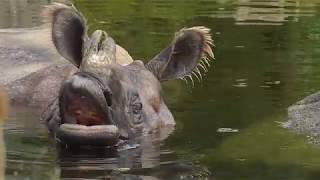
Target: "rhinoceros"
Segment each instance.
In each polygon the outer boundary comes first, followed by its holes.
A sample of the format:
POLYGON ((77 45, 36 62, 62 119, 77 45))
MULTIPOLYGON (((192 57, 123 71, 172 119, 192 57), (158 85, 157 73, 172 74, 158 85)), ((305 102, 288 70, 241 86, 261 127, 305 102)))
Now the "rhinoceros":
MULTIPOLYGON (((171 43, 152 59, 146 63, 140 60, 133 60, 127 51, 116 43, 112 37, 104 31, 96 30, 89 37, 85 19, 75 7, 57 3, 48 6, 44 13, 51 30, 47 31, 50 36, 51 41, 59 56, 49 54, 52 59, 60 59, 62 55, 63 60, 42 61, 35 55, 30 55, 26 52, 21 54, 19 58, 13 58, 17 62, 17 67, 21 66, 25 70, 34 68, 33 73, 22 74, 14 79, 8 80, 9 75, 1 81, 9 92, 10 98, 13 103, 19 103, 36 105, 45 109, 40 118, 46 122, 49 133, 58 141, 65 144, 113 146, 121 141, 125 141, 138 135, 147 135, 165 126, 176 124, 173 116, 163 100, 161 82, 178 79, 192 78, 192 76, 201 77, 210 67, 210 60, 214 55, 212 49, 213 42, 210 33, 210 29, 203 26, 198 26, 187 28, 183 28, 176 33, 171 43), (27 66, 33 63, 38 63, 38 66, 27 66)), ((1 53, 10 58, 17 56, 15 49, 2 47, 1 53)), ((30 41, 41 41, 42 35, 31 37, 30 41)), ((38 50, 35 54, 46 53, 38 50)), ((5 35, 1 39, 5 41, 5 35)))

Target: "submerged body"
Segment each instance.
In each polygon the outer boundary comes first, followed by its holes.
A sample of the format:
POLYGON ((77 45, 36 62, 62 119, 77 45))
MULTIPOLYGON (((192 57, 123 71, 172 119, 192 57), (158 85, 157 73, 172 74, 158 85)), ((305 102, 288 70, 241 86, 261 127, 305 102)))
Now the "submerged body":
POLYGON ((208 59, 214 56, 211 49, 212 41, 208 28, 202 27, 194 27, 180 30, 170 45, 162 51, 146 64, 139 60, 133 60, 127 51, 117 45, 113 39, 104 31, 98 30, 88 37, 84 19, 75 8, 60 4, 53 4, 47 8, 46 12, 51 28, 50 35, 55 49, 65 60, 55 60, 60 59, 55 52, 54 61, 44 61, 43 66, 25 76, 5 84, 10 93, 12 101, 39 104, 47 107, 41 118, 46 122, 49 131, 58 141, 67 144, 114 146, 121 140, 126 140, 157 131, 164 126, 171 126, 175 124, 173 117, 166 105, 161 94, 161 81, 190 77, 194 74, 201 77, 200 68, 205 72, 209 66, 208 59))

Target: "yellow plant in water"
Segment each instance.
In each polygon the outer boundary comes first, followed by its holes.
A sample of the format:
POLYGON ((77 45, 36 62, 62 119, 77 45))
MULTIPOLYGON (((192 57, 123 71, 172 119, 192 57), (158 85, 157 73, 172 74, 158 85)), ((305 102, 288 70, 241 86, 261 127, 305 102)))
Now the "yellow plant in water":
POLYGON ((0 91, 0 121, 2 121, 6 118, 8 110, 8 104, 7 97, 5 93, 1 88, 0 91))

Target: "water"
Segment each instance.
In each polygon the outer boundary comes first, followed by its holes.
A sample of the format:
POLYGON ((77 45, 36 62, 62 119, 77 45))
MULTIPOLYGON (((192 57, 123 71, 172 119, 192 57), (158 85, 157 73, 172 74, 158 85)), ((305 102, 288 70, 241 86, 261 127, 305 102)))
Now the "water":
MULTIPOLYGON (((117 156, 110 156, 115 152, 104 153, 100 150, 84 153, 61 152, 49 141, 44 126, 40 123, 34 109, 19 108, 13 107, 4 129, 6 143, 7 159, 6 178, 11 179, 51 179, 68 178, 109 179, 172 179, 195 176, 195 180, 209 175, 209 179, 320 179, 320 153, 318 145, 311 144, 306 136, 296 134, 280 127, 278 123, 286 120, 288 106, 308 95, 320 89, 320 20, 320 3, 316 0, 225 0, 177 1, 157 0, 151 1, 129 0, 118 1, 76 0, 75 4, 83 13, 88 20, 89 30, 103 29, 112 35, 117 42, 128 50, 135 59, 150 59, 169 43, 175 31, 181 28, 196 25, 203 25, 211 28, 216 47, 214 51, 216 59, 202 83, 196 83, 194 88, 179 81, 164 83, 164 92, 166 100, 177 122, 175 132, 164 141, 153 141, 147 138, 140 148, 120 152, 117 156)), ((28 28, 40 25, 39 17, 40 7, 50 1, 32 0, 0 0, 0 28, 28 28)))

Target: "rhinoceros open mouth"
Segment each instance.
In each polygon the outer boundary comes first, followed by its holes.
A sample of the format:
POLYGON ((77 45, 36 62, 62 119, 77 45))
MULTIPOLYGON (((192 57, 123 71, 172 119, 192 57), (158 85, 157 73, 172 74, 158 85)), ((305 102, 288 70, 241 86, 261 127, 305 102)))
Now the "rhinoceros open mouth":
POLYGON ((59 101, 60 110, 60 114, 62 118, 62 121, 56 133, 56 137, 63 143, 67 144, 86 145, 112 146, 116 145, 119 140, 120 134, 118 128, 112 120, 110 107, 110 97, 105 96, 111 96, 111 92, 106 92, 106 88, 102 87, 102 83, 88 73, 77 73, 62 85, 59 101))

